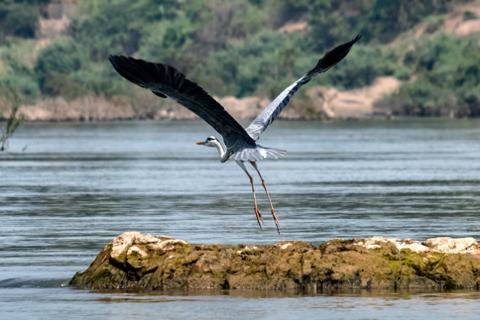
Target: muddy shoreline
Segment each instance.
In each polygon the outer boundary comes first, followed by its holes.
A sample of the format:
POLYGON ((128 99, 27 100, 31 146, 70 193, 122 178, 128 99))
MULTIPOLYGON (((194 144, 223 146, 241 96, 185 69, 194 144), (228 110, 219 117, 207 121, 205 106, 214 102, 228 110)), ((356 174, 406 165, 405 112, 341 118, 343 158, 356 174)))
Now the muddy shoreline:
MULTIPOLYGON (((149 92, 143 91, 136 91, 135 95, 131 97, 122 96, 106 97, 92 95, 84 96, 69 100, 59 97, 40 100, 34 104, 21 106, 20 111, 26 121, 43 121, 47 122, 74 121, 82 122, 89 121, 134 120, 188 120, 198 118, 193 113, 170 99, 160 99, 149 92)), ((393 77, 379 77, 369 86, 352 90, 338 90, 334 88, 318 86, 308 89, 303 95, 293 99, 281 115, 280 119, 299 120, 354 119, 370 118, 380 112, 374 108, 376 102, 398 90, 400 86, 400 81, 393 77)), ((241 120, 255 118, 271 101, 264 97, 252 96, 239 98, 231 96, 214 97, 234 118, 241 120)), ((0 110, 0 120, 9 118, 9 110, 0 110)), ((384 117, 389 115, 379 114, 384 117)))

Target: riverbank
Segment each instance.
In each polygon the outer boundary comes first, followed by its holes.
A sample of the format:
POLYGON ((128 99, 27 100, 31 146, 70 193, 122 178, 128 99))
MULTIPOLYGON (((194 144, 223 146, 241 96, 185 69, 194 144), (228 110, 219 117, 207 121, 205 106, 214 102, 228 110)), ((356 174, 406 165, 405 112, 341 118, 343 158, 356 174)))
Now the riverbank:
POLYGON ((112 289, 151 290, 184 289, 239 289, 317 292, 347 289, 384 289, 393 290, 410 289, 423 290, 480 289, 480 249, 476 240, 472 238, 434 238, 424 241, 400 240, 378 237, 364 239, 330 240, 317 246, 301 241, 285 241, 270 245, 212 245, 190 244, 185 241, 164 236, 156 237, 136 232, 125 232, 106 245, 86 271, 76 274, 70 282, 72 286, 97 290, 112 289))
MULTIPOLYGON (((68 101, 60 97, 41 100, 32 105, 22 105, 19 112, 24 116, 26 121, 47 121, 51 122, 66 121, 100 121, 146 119, 155 120, 188 120, 197 118, 193 113, 169 99, 160 99, 148 92, 142 90, 137 93, 136 99, 130 99, 126 97, 116 97, 108 98, 92 95, 84 96, 68 101)), ((317 86, 306 90, 305 95, 299 95, 292 100, 288 108, 281 114, 279 118, 294 120, 343 119, 356 119, 373 117, 375 104, 383 98, 390 95, 400 87, 400 81, 393 77, 378 77, 371 86, 353 90, 340 90, 330 87, 317 86)), ((216 97, 217 101, 235 118, 240 120, 253 118, 271 102, 265 97, 254 96, 239 98, 231 96, 216 97)), ((5 109, 0 114, 0 119, 7 119, 10 111, 5 109)))

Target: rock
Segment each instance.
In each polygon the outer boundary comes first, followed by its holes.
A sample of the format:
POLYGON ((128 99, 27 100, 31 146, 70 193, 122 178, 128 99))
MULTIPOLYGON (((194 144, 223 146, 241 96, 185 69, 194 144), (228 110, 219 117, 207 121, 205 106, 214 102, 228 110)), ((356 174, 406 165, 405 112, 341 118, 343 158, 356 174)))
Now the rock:
POLYGON ((437 237, 439 238, 434 238, 424 241, 431 251, 449 253, 475 253, 479 251, 479 247, 477 242, 474 238, 470 237, 464 238, 459 238, 455 239, 447 237, 437 237))
POLYGON ((236 289, 293 290, 311 292, 345 289, 419 289, 431 290, 458 289, 478 289, 480 284, 480 252, 476 240, 472 238, 453 239, 449 238, 433 238, 423 242, 408 239, 404 240, 383 237, 349 240, 332 240, 316 246, 302 241, 284 241, 271 245, 196 245, 164 236, 157 237, 136 232, 125 232, 106 245, 89 267, 84 272, 76 274, 71 281, 72 286, 97 290, 110 289, 158 290, 175 289, 236 289))
POLYGON ((413 252, 428 252, 429 250, 430 249, 426 246, 416 241, 412 241, 410 240, 408 241, 404 241, 396 242, 395 244, 397 248, 397 249, 402 250, 407 249, 413 252))
POLYGON ((468 253, 480 255, 480 249, 476 240, 471 237, 453 239, 455 238, 443 237, 428 239, 424 242, 407 239, 401 240, 393 238, 377 237, 372 237, 365 239, 360 239, 355 242, 356 245, 362 246, 368 249, 376 249, 381 247, 386 244, 392 244, 399 250, 407 249, 416 252, 433 252, 448 253, 463 254, 468 253))
POLYGON ((362 246, 368 249, 376 249, 380 248, 384 245, 389 243, 394 244, 396 240, 388 238, 375 236, 370 238, 357 240, 354 244, 362 246))
POLYGON ((126 232, 113 239, 112 244, 112 248, 110 254, 110 258, 120 263, 124 262, 128 248, 132 245, 137 235, 142 235, 138 232, 126 232))
POLYGON ((176 244, 186 244, 186 242, 182 240, 176 240, 166 236, 155 237, 150 235, 146 235, 139 232, 133 232, 125 232, 119 236, 113 239, 110 257, 112 259, 118 263, 122 264, 126 262, 127 257, 134 254, 142 256, 147 256, 146 252, 138 247, 143 245, 147 247, 149 251, 154 250, 161 250, 165 251, 172 250, 176 244))

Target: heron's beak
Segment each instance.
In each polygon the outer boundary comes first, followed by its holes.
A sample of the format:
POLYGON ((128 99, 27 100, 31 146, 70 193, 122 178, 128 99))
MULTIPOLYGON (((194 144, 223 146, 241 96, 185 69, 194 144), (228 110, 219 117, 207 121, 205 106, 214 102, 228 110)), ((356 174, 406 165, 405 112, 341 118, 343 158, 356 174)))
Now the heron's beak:
POLYGON ((199 141, 195 143, 198 145, 205 145, 205 142, 203 141, 199 141))

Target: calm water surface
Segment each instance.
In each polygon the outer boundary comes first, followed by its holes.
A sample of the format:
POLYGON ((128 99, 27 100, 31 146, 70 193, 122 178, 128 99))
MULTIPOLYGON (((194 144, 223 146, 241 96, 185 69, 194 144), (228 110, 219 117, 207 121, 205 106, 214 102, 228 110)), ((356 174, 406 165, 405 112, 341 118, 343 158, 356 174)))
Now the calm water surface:
POLYGON ((288 239, 299 239, 316 242, 338 237, 347 238, 377 235, 422 239, 435 236, 480 237, 480 120, 403 120, 391 122, 374 121, 321 123, 277 122, 262 138, 261 144, 289 150, 289 158, 259 163, 259 167, 268 183, 281 220, 282 236, 276 234, 261 187, 257 188, 260 205, 266 219, 266 229, 259 231, 253 214, 247 177, 233 162, 220 165, 215 149, 196 146, 194 142, 215 133, 201 122, 145 122, 82 124, 29 124, 22 127, 11 141, 9 151, 0 156, 0 319, 42 319, 63 318, 116 319, 255 318, 272 319, 309 318, 406 318, 419 317, 477 319, 480 302, 478 293, 347 295, 304 297, 255 297, 235 294, 213 295, 197 294, 186 296, 175 294, 162 295, 102 294, 63 287, 74 272, 85 269, 104 244, 123 231, 134 230, 155 234, 166 234, 193 242, 222 243, 268 243, 288 239))

